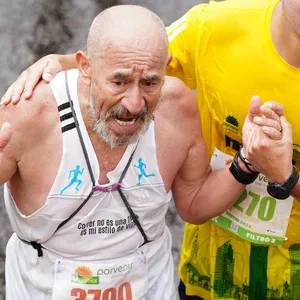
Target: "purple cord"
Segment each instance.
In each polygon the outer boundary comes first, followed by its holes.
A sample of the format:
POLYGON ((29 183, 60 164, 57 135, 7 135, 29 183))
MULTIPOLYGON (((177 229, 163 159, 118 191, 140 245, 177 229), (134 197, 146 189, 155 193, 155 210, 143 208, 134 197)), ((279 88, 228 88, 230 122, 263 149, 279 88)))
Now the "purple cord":
POLYGON ((93 191, 106 192, 110 192, 117 191, 119 187, 120 189, 121 185, 120 183, 114 183, 110 186, 112 187, 106 188, 95 186, 92 187, 93 191))

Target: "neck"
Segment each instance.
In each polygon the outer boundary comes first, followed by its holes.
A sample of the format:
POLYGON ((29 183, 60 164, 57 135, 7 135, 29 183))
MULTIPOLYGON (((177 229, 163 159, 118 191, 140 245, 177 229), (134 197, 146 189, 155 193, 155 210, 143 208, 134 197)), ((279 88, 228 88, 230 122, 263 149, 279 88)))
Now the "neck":
POLYGON ((281 1, 276 7, 273 14, 271 24, 271 37, 274 45, 277 51, 282 58, 289 64, 296 68, 300 68, 300 36, 294 32, 285 16, 284 11, 283 2, 281 1))

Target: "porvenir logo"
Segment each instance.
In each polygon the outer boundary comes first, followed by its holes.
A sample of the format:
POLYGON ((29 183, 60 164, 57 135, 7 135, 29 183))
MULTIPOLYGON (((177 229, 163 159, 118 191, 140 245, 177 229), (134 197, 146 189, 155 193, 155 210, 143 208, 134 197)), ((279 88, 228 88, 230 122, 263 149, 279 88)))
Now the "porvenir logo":
POLYGON ((99 277, 97 276, 93 276, 93 272, 92 271, 89 267, 83 266, 79 266, 72 275, 72 282, 76 283, 87 284, 99 284, 99 277))
POLYGON ((239 130, 239 123, 237 119, 233 116, 229 115, 230 116, 227 116, 225 121, 224 122, 224 126, 229 130, 236 132, 239 130))

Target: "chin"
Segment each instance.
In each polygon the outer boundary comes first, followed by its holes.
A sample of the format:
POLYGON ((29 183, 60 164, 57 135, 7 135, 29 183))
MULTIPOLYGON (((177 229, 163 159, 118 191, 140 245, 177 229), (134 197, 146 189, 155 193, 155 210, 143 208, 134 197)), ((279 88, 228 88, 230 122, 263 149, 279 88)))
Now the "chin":
POLYGON ((150 120, 149 122, 145 122, 137 129, 133 131, 121 132, 114 133, 116 132, 111 131, 107 134, 103 135, 101 135, 101 138, 107 142, 111 147, 115 147, 127 145, 132 144, 139 140, 140 137, 143 136, 149 127, 150 123, 150 120))

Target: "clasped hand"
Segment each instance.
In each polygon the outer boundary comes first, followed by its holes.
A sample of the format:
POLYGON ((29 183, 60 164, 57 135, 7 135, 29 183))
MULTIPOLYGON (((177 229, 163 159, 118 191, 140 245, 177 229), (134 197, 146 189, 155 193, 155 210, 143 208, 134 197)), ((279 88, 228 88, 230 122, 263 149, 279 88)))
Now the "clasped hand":
POLYGON ((276 102, 267 102, 262 105, 260 98, 258 96, 254 96, 251 100, 248 114, 246 117, 243 129, 243 144, 245 156, 255 168, 256 170, 265 175, 269 182, 286 182, 292 171, 292 129, 290 125, 283 115, 284 113, 284 109, 282 105, 276 102))

